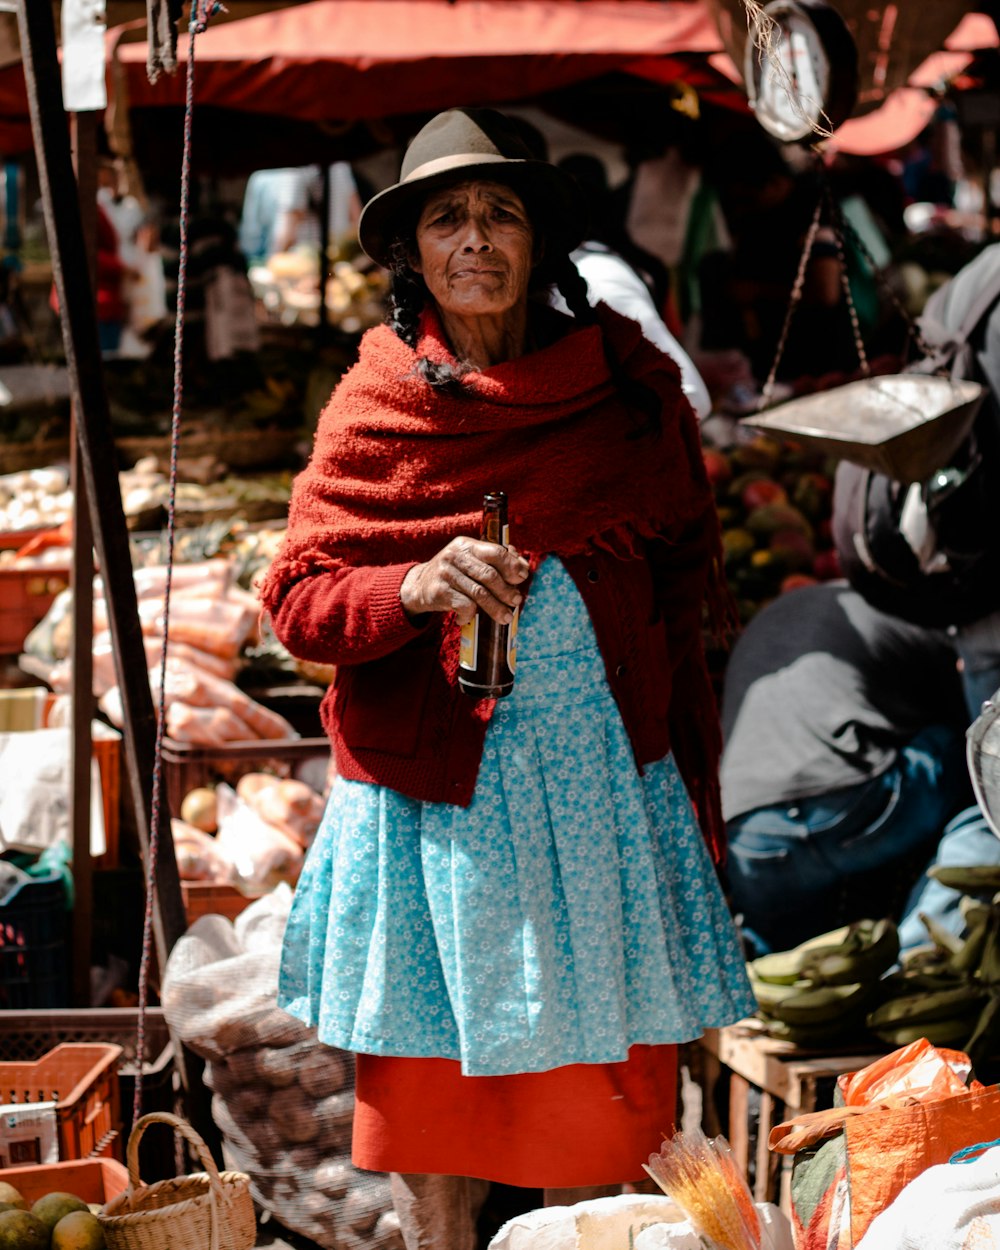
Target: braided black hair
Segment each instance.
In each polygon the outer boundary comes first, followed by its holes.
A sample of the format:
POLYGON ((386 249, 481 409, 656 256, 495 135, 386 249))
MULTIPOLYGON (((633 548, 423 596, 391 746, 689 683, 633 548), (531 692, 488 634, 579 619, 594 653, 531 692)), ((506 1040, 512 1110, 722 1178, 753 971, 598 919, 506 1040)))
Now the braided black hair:
MULTIPOLYGON (((393 244, 388 319, 388 326, 411 348, 416 349, 419 337, 419 318, 429 298, 426 286, 421 276, 413 269, 409 259, 411 252, 403 241, 393 244)), ((589 300, 587 283, 568 255, 562 255, 537 265, 532 277, 532 290, 539 291, 555 285, 579 325, 593 325, 597 319, 589 300)), ((628 437, 636 438, 660 431, 662 402, 654 390, 626 374, 606 334, 602 334, 602 344, 612 381, 629 409, 637 410, 645 418, 628 437)), ((454 396, 465 394, 462 380, 466 370, 460 365, 436 362, 422 356, 416 363, 416 373, 435 390, 454 396)))

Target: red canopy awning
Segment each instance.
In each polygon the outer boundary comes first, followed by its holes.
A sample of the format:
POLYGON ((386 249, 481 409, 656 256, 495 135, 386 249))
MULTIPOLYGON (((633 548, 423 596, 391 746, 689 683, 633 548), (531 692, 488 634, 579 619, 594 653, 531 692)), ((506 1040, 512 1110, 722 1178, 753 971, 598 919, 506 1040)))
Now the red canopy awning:
MULTIPOLYGON (((458 103, 497 104, 538 95, 618 68, 639 57, 716 52, 722 47, 714 22, 701 4, 628 0, 464 0, 456 5, 430 0, 315 0, 308 4, 210 28, 197 41, 197 100, 202 104, 313 121, 348 121, 433 110, 458 103)), ((146 44, 123 43, 118 52, 126 68, 130 106, 139 107, 182 103, 183 75, 148 84, 145 75, 146 44)), ((177 53, 186 59, 188 38, 183 36, 177 53)))

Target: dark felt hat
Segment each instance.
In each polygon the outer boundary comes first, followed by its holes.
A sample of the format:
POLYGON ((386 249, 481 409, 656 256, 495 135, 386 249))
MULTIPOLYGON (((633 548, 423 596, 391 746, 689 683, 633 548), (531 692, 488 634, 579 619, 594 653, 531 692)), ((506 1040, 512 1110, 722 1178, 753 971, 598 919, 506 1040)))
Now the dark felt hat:
POLYGON ((534 159, 517 126, 500 112, 483 108, 456 108, 438 114, 419 131, 406 150, 398 182, 373 197, 363 209, 358 228, 361 247, 378 264, 389 267, 393 242, 411 232, 426 196, 440 187, 474 178, 505 183, 517 191, 526 204, 536 229, 544 236, 548 253, 568 253, 583 240, 588 224, 584 197, 577 183, 568 173, 545 161, 534 159))

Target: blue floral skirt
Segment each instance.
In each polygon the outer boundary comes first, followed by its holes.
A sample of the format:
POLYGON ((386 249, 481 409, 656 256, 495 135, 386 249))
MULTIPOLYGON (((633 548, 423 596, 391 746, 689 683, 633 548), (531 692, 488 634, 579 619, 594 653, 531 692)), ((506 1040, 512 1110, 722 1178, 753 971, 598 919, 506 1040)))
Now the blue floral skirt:
POLYGON ((296 892, 284 942, 278 1002, 332 1046, 369 1054, 459 1059, 465 1075, 498 1075, 625 1060, 633 1044, 681 1043, 755 1010, 736 933, 682 780, 671 756, 638 772, 584 604, 560 561, 548 558, 537 571, 522 619, 515 691, 498 704, 489 728, 474 798, 468 808, 421 802, 373 784, 337 779, 296 892))

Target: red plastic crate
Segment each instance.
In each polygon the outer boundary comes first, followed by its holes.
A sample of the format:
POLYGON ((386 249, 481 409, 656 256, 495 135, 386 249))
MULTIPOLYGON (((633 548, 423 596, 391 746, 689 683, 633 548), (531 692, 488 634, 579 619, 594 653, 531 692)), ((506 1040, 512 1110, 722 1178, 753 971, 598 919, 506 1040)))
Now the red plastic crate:
POLYGON ((3 1181, 14 1186, 30 1206, 46 1193, 58 1191, 73 1194, 88 1204, 105 1204, 125 1190, 128 1184, 128 1172, 123 1164, 113 1159, 100 1158, 81 1161, 67 1161, 54 1164, 9 1168, 2 1171, 3 1181))
POLYGON ((48 1101, 57 1092, 56 1116, 61 1161, 84 1159, 104 1153, 112 1142, 117 1143, 121 1128, 118 1066, 123 1047, 111 1044, 79 1044, 67 1043, 55 1047, 37 1061, 0 1063, 0 1099, 11 1101, 11 1093, 20 1102, 48 1101))
POLYGON ((230 920, 235 920, 240 913, 255 900, 244 894, 234 886, 209 882, 181 881, 181 890, 188 927, 202 916, 211 914, 220 915, 230 920))
POLYGON ((16 654, 21 651, 24 641, 28 634, 45 615, 56 596, 69 585, 70 569, 61 565, 30 568, 0 567, 0 654, 16 654))

